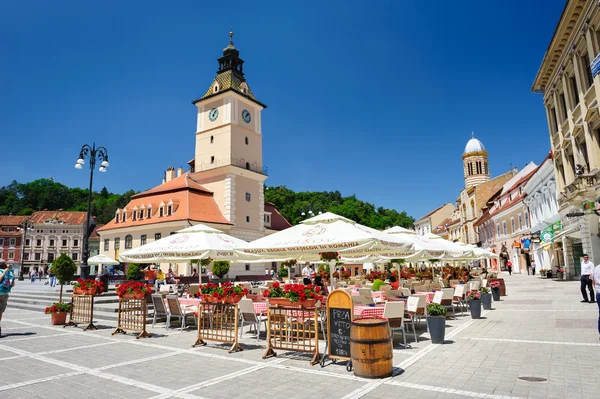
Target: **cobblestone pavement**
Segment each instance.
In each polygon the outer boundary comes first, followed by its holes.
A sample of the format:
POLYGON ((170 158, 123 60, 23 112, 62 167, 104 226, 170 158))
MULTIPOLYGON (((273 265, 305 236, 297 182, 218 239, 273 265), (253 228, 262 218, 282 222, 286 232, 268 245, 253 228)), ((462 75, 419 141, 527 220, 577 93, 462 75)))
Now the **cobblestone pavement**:
POLYGON ((288 398, 433 398, 475 397, 484 398, 598 398, 600 367, 600 344, 596 327, 598 312, 597 305, 580 303, 579 282, 559 282, 526 275, 505 276, 508 296, 494 305, 495 310, 484 312, 482 319, 472 320, 466 315, 447 322, 446 344, 430 345, 428 334, 421 330, 420 339, 409 349, 401 349, 396 339, 394 354, 394 377, 375 380, 359 378, 345 371, 344 364, 330 364, 323 368, 309 365, 309 357, 278 351, 278 357, 262 360, 265 342, 248 336, 243 339, 244 351, 228 354, 228 346, 211 343, 206 347, 190 348, 197 334, 193 329, 181 332, 176 327, 166 331, 163 324, 155 326, 154 337, 136 340, 132 334, 111 336, 115 322, 98 320, 99 330, 83 332, 80 328, 50 326, 48 317, 39 312, 10 309, 3 315, 2 330, 5 337, 0 340, 0 398, 116 397, 121 398, 218 398, 281 396, 288 398), (519 377, 538 377, 546 380, 539 382, 523 381, 519 377))

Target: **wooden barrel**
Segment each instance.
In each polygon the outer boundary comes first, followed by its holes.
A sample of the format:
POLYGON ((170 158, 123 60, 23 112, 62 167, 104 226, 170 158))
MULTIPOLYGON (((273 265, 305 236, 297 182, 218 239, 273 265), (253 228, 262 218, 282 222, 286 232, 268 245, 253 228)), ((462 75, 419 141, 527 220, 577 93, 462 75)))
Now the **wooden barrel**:
POLYGON ((354 372, 356 376, 367 378, 381 378, 390 376, 392 372, 393 353, 392 348, 392 339, 387 319, 356 319, 351 322, 350 339, 350 350, 354 372))

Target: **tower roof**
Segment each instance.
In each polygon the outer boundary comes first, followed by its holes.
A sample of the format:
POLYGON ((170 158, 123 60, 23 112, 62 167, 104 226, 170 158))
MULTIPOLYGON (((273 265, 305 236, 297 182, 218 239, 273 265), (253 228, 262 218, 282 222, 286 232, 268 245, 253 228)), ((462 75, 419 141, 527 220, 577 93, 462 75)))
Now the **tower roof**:
POLYGON ((485 152, 486 150, 482 142, 474 137, 474 133, 472 133, 472 137, 468 142, 465 148, 464 153, 465 154, 479 152, 485 152))
POLYGON ((244 97, 258 104, 266 109, 266 105, 257 100, 247 83, 244 76, 243 69, 244 60, 239 57, 239 50, 233 45, 233 32, 231 28, 229 35, 230 38, 228 46, 223 49, 223 56, 218 59, 219 67, 217 75, 204 95, 192 102, 193 104, 231 90, 244 97))

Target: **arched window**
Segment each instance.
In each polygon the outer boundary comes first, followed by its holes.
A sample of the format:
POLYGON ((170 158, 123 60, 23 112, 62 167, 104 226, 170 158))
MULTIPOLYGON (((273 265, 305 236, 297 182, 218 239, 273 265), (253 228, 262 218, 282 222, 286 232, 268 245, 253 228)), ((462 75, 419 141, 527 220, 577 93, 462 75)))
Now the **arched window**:
POLYGON ((131 249, 132 247, 132 235, 126 235, 125 240, 125 249, 131 249))
POLYGON ((248 145, 249 143, 248 137, 245 137, 245 144, 248 145))
POLYGON ((246 169, 248 169, 249 171, 250 167, 250 163, 248 162, 246 162, 246 169))
POLYGON ((213 144, 214 142, 214 136, 211 136, 210 139, 210 143, 213 144))

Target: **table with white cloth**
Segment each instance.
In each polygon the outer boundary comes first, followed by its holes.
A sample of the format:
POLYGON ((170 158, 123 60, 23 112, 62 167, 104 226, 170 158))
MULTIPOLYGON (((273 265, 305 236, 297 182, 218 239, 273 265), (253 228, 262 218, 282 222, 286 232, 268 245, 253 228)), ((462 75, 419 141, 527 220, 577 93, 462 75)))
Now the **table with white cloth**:
POLYGON ((428 304, 432 303, 433 299, 434 299, 435 293, 429 292, 416 292, 417 295, 426 295, 426 304, 428 304))

